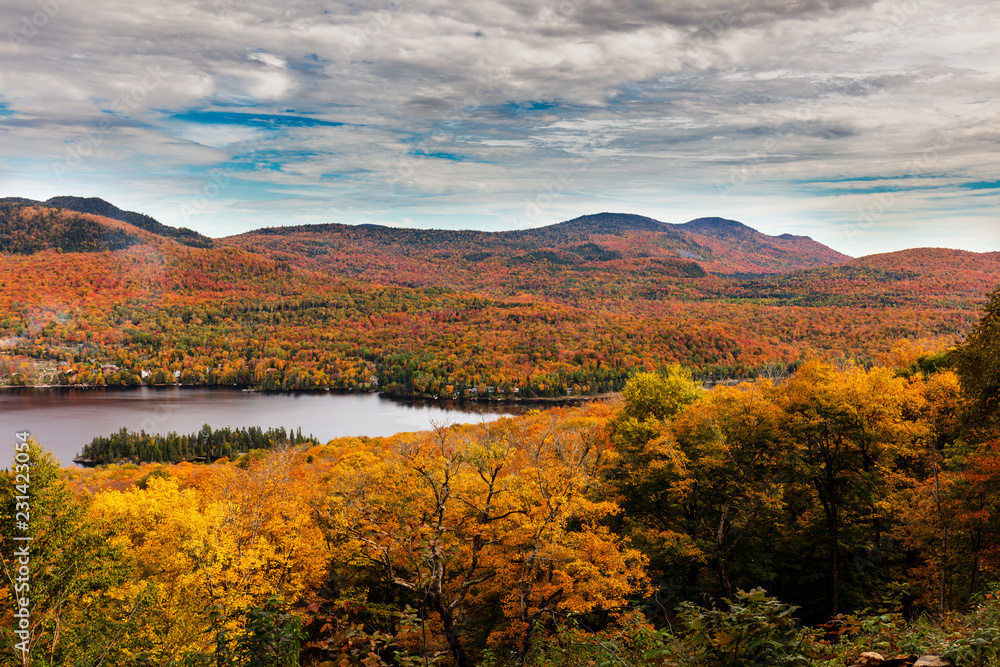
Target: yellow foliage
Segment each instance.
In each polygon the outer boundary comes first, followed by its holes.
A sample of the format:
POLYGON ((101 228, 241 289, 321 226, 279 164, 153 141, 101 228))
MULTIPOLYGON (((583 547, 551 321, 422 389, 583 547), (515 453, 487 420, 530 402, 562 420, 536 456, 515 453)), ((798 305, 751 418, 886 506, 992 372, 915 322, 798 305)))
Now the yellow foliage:
POLYGON ((143 576, 156 583, 160 591, 157 614, 163 623, 156 656, 166 659, 178 658, 185 650, 206 647, 212 628, 203 611, 211 605, 229 620, 242 608, 263 602, 270 594, 292 603, 306 596, 323 579, 327 555, 322 534, 312 520, 301 475, 291 470, 289 452, 276 452, 244 470, 232 465, 206 467, 201 486, 181 489, 175 479, 150 478, 145 490, 133 487, 124 491, 106 491, 96 495, 90 509, 92 519, 115 533, 115 540, 139 562, 143 576))

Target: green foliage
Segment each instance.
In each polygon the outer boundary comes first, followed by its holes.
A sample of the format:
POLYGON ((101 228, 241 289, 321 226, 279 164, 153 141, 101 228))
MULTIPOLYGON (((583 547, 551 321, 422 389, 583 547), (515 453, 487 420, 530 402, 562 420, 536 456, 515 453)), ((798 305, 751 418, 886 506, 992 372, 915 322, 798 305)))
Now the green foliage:
POLYGON ((1000 595, 997 591, 1000 587, 994 585, 991 592, 986 594, 980 602, 964 620, 954 634, 958 636, 947 643, 944 653, 962 667, 990 667, 1000 664, 1000 595))
POLYGON ((128 431, 125 427, 109 436, 99 436, 83 447, 80 457, 94 464, 110 464, 122 461, 157 462, 203 461, 207 462, 224 457, 234 458, 253 450, 266 450, 278 445, 321 444, 312 436, 302 436, 301 432, 286 431, 283 427, 264 430, 259 427, 237 428, 226 427, 214 430, 206 423, 199 432, 181 436, 172 432, 165 435, 128 431))
POLYGON ((252 463, 262 460, 267 457, 267 450, 254 448, 250 450, 238 458, 236 462, 237 466, 243 469, 248 469, 252 463))
POLYGON ((633 420, 638 423, 654 421, 662 422, 675 416, 686 406, 698 399, 704 392, 693 380, 690 371, 678 365, 670 365, 660 373, 639 373, 630 380, 621 393, 625 403, 618 422, 626 422, 633 420))
POLYGON ((1000 420, 1000 288, 990 293, 982 319, 967 337, 964 343, 955 351, 956 370, 961 378, 963 387, 972 401, 970 418, 973 425, 981 427, 997 424, 1000 420))
POLYGON ((957 639, 949 643, 943 654, 963 667, 990 667, 1000 664, 1000 630, 996 627, 975 628, 969 636, 957 639))
POLYGON ((211 652, 193 652, 186 655, 182 662, 183 667, 298 667, 304 634, 300 618, 284 608, 280 600, 271 596, 263 605, 252 605, 241 611, 237 616, 241 628, 232 638, 224 627, 222 615, 216 610, 209 611, 209 616, 216 626, 215 649, 211 652))
POLYGON ((673 633, 666 634, 662 652, 665 656, 673 654, 683 657, 685 664, 701 667, 765 667, 781 665, 795 667, 812 664, 806 653, 808 644, 793 615, 797 608, 786 605, 766 595, 762 588, 748 592, 738 591, 732 600, 723 600, 727 606, 724 610, 714 606, 705 608, 689 603, 682 604, 679 610, 678 627, 673 633))
POLYGON ((170 473, 166 470, 162 468, 159 468, 144 475, 135 482, 137 488, 145 490, 148 486, 150 479, 170 479, 170 473))
MULTIPOLYGON (((0 556, 3 582, 15 582, 15 574, 24 562, 17 549, 28 549, 28 589, 21 593, 31 602, 29 655, 31 665, 41 667, 70 665, 83 667, 100 664, 122 664, 122 657, 142 650, 145 646, 140 628, 146 623, 157 598, 155 585, 134 583, 136 567, 111 540, 111 536, 86 519, 87 501, 75 498, 59 478, 59 466, 51 453, 29 440, 29 481, 25 490, 23 471, 5 470, 0 476, 0 519, 4 527, 0 532, 0 556), (11 529, 23 490, 28 491, 30 514, 29 528, 18 532, 33 537, 29 543, 15 541, 11 529)), ((0 596, 0 617, 10 617, 14 610, 15 596, 0 596)), ((12 636, 12 628, 3 623, 0 627, 0 642, 12 647, 17 640, 12 636)))
POLYGON ((303 634, 300 619, 282 608, 280 601, 272 597, 262 606, 251 606, 243 614, 244 628, 236 643, 233 664, 242 667, 297 667, 303 634))

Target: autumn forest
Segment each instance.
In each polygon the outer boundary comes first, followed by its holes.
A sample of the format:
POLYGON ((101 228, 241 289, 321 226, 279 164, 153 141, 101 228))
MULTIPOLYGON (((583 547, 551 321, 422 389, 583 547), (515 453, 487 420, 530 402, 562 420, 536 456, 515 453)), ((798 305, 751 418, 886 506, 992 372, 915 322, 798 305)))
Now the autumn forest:
POLYGON ((61 196, 48 202, 0 199, 0 385, 97 387, 182 384, 292 391, 363 391, 468 401, 517 401, 532 409, 522 416, 381 438, 316 439, 286 430, 210 428, 191 434, 134 433, 113 426, 84 452, 94 467, 61 468, 42 442, 25 440, 31 482, 14 465, 1 476, 0 666, 328 666, 851 665, 875 650, 905 666, 929 652, 965 667, 1000 664, 1000 253, 925 249, 852 259, 801 235, 768 236, 734 221, 708 217, 674 225, 634 215, 596 214, 543 228, 491 233, 328 225, 270 228, 215 240, 100 201, 61 196), (6 529, 30 501, 31 566, 30 644, 18 651, 17 538, 6 529))

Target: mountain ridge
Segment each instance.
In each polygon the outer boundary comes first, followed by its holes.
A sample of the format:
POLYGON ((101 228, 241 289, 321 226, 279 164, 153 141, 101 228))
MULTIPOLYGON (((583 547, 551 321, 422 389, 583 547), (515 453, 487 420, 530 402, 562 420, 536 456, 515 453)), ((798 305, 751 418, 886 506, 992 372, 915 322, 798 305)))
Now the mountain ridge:
POLYGON ((56 196, 43 201, 17 197, 0 198, 0 203, 7 203, 55 208, 93 215, 123 222, 163 237, 169 238, 189 247, 207 248, 213 246, 214 240, 190 229, 173 227, 160 222, 150 216, 136 212, 123 210, 107 201, 96 197, 56 196))
POLYGON ((411 256, 422 249, 438 261, 457 258, 470 264, 493 258, 516 266, 541 262, 557 265, 581 265, 643 259, 668 263, 678 275, 690 277, 702 275, 693 264, 708 273, 726 277, 776 276, 826 267, 851 266, 891 271, 929 272, 942 277, 952 267, 969 273, 984 270, 976 264, 992 267, 1000 252, 977 253, 946 248, 912 248, 852 258, 801 234, 767 235, 741 222, 721 217, 701 217, 682 223, 669 223, 638 214, 605 212, 590 214, 542 227, 497 231, 417 229, 376 224, 324 223, 260 228, 228 237, 211 238, 187 229, 170 227, 145 214, 127 211, 97 197, 60 196, 41 201, 20 197, 0 197, 0 250, 34 252, 49 247, 66 251, 115 250, 146 242, 133 228, 195 248, 207 248, 219 243, 267 252, 277 250, 285 255, 282 260, 295 259, 296 249, 266 240, 303 237, 310 256, 323 257, 327 248, 348 252, 352 242, 372 242, 384 247, 388 264, 394 251, 411 256), (8 229, 11 207, 42 207, 74 212, 91 218, 63 217, 59 224, 34 241, 25 241, 25 229, 8 229), (102 217, 122 223, 100 233, 96 226, 102 217))
MULTIPOLYGON (((308 237, 309 252, 315 256, 320 245, 342 250, 353 241, 375 242, 409 255, 411 245, 441 253, 456 252, 464 257, 503 255, 507 260, 521 263, 544 259, 559 264, 606 261, 634 256, 658 257, 672 263, 697 263, 702 271, 719 275, 774 274, 846 262, 851 258, 805 236, 788 235, 770 236, 732 219, 705 217, 682 223, 667 223, 640 214, 604 212, 585 215, 555 224, 525 229, 497 231, 414 229, 371 224, 354 225, 331 223, 261 228, 231 236, 214 239, 185 228, 170 227, 145 214, 124 210, 98 197, 56 196, 43 202, 14 196, 0 199, 4 205, 47 207, 117 220, 190 247, 209 248, 217 243, 253 246, 262 251, 289 250, 287 239, 308 237)), ((111 249, 139 241, 123 238, 108 246, 91 242, 89 249, 111 249)), ((70 238, 51 240, 53 246, 66 250, 79 249, 70 238)), ((692 269, 682 269, 684 274, 698 273, 692 269)), ((45 245, 28 245, 36 251, 45 245)), ((93 228, 86 235, 95 236, 93 228)))
POLYGON ((48 206, 43 203, 6 199, 0 201, 0 252, 28 255, 47 250, 66 252, 87 253, 122 250, 147 242, 153 234, 130 224, 96 215, 48 206))
POLYGON ((414 247, 431 254, 454 253, 466 257, 542 258, 541 252, 554 263, 575 263, 582 260, 657 258, 670 262, 695 262, 706 272, 718 275, 772 274, 848 262, 851 258, 805 236, 769 236, 742 223, 721 218, 701 218, 681 224, 664 222, 636 214, 604 212, 582 216, 556 224, 526 229, 497 231, 415 229, 376 225, 348 225, 337 223, 262 228, 227 237, 219 240, 248 248, 295 253, 296 248, 303 249, 312 257, 339 256, 350 252, 350 243, 376 243, 375 251, 384 255, 394 246, 401 253, 412 254, 414 247))

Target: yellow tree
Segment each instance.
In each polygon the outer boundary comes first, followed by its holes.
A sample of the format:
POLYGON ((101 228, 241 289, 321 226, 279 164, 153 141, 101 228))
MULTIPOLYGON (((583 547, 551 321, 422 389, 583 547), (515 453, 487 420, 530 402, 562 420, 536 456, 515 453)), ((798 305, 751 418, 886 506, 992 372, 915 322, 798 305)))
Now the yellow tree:
POLYGON ((900 461, 916 454, 919 443, 923 441, 926 425, 920 417, 924 398, 916 385, 884 368, 864 369, 853 367, 841 372, 820 362, 806 362, 780 390, 779 403, 786 413, 784 432, 796 454, 796 474, 813 488, 823 514, 830 564, 832 614, 841 610, 842 539, 845 529, 867 526, 872 531, 871 542, 876 551, 881 549, 881 539, 890 520, 902 510, 897 490, 912 483, 900 461))
POLYGON ((730 564, 737 547, 769 517, 773 518, 783 505, 781 478, 787 456, 787 448, 779 435, 783 412, 775 402, 775 390, 770 380, 736 387, 718 387, 687 408, 674 422, 673 429, 686 463, 676 474, 691 490, 688 501, 693 520, 687 529, 698 539, 700 548, 714 565, 725 593, 731 597, 730 564))
POLYGON ((222 466, 205 487, 205 492, 213 502, 216 513, 209 540, 196 555, 206 591, 220 618, 231 619, 241 610, 274 596, 288 603, 299 601, 320 582, 324 574, 327 555, 321 533, 314 522, 308 504, 309 491, 301 469, 294 467, 294 451, 280 448, 259 458, 249 457, 246 468, 234 465, 222 466))
POLYGON ((141 632, 154 592, 134 578, 135 562, 108 540, 109 533, 87 520, 86 498, 78 501, 59 478, 59 465, 52 455, 26 437, 15 445, 15 462, 11 469, 0 472, 0 517, 7 528, 0 532, 0 639, 10 653, 4 653, 19 665, 86 664, 125 664, 132 653, 145 647, 141 632))
POLYGON ((134 555, 143 575, 160 587, 154 657, 164 665, 190 652, 202 652, 241 633, 241 612, 252 606, 260 606, 273 596, 289 604, 302 600, 324 577, 327 556, 321 533, 312 521, 306 485, 293 468, 291 451, 278 451, 252 461, 245 470, 232 464, 199 469, 198 486, 181 487, 176 479, 149 478, 146 488, 98 493, 90 510, 93 519, 115 535, 115 542, 134 555))
POLYGON ((151 636, 151 657, 160 665, 179 659, 186 651, 201 648, 211 627, 203 613, 206 604, 201 578, 194 555, 210 540, 211 527, 217 520, 215 508, 203 506, 200 493, 195 489, 180 489, 175 479, 151 477, 145 490, 134 487, 127 490, 102 492, 95 496, 90 509, 91 519, 110 533, 114 544, 125 551, 137 564, 139 578, 154 582, 158 589, 156 604, 148 629, 151 636))
POLYGON ((499 549, 493 554, 497 576, 492 593, 499 591, 506 622, 493 632, 492 639, 499 643, 513 642, 522 663, 527 659, 538 623, 545 618, 619 607, 645 578, 645 560, 637 550, 627 548, 603 525, 607 517, 619 513, 617 504, 607 499, 602 478, 612 454, 599 417, 568 418, 564 413, 550 414, 532 420, 519 422, 520 427, 503 434, 508 448, 513 445, 516 456, 511 463, 509 506, 516 512, 499 537, 499 549))

